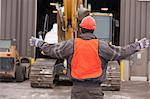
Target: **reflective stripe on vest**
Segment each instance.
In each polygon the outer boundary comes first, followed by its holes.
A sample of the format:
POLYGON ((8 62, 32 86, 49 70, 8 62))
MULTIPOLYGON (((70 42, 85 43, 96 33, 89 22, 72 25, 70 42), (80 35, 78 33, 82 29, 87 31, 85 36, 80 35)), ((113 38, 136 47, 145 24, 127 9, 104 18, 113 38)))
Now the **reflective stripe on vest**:
POLYGON ((87 40, 83 40, 79 38, 76 38, 74 41, 74 52, 71 65, 71 73, 72 77, 77 79, 81 79, 96 78, 102 75, 102 69, 101 60, 98 54, 98 39, 87 40))

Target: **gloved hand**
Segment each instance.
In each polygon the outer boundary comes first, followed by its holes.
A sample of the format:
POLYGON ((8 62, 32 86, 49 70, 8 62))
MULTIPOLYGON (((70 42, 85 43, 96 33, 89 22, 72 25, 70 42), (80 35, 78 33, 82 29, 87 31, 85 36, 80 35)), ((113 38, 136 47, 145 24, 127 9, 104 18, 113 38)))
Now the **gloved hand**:
POLYGON ((138 41, 138 42, 140 46, 140 49, 147 48, 149 47, 149 40, 146 38, 144 38, 138 41))
POLYGON ((39 47, 37 46, 39 41, 44 41, 42 39, 34 38, 36 37, 31 37, 29 41, 31 47, 32 46, 39 47))

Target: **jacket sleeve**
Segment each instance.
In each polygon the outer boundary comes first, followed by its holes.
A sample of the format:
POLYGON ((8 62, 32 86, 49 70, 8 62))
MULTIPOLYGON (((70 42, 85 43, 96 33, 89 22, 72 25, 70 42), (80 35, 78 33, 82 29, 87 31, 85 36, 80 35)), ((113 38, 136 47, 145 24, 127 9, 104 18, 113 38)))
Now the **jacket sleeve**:
POLYGON ((138 42, 133 43, 123 47, 113 45, 109 45, 109 44, 103 41, 99 41, 99 55, 105 59, 109 61, 110 60, 117 60, 124 59, 128 57, 133 54, 139 50, 140 50, 140 46, 138 42))
POLYGON ((61 59, 66 58, 66 57, 71 55, 73 52, 73 40, 67 40, 69 41, 65 41, 55 44, 49 44, 43 41, 38 42, 38 47, 41 49, 43 50, 41 51, 45 52, 43 53, 51 57, 61 59))

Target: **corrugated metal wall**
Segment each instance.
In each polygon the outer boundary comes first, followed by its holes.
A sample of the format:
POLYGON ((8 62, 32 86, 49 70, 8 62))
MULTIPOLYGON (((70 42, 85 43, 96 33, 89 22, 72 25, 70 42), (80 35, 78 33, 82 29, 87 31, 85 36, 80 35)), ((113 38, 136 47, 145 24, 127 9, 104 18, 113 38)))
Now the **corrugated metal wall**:
POLYGON ((0 39, 16 39, 17 47, 18 51, 21 57, 22 56, 34 56, 33 48, 32 50, 28 42, 31 35, 35 35, 36 29, 36 20, 37 0, 1 0, 1 11, 2 9, 1 16, 2 14, 1 19, 2 19, 1 24, 1 30, 0 39))
MULTIPOLYGON (((0 39, 16 39, 17 47, 18 51, 21 56, 34 56, 34 49, 32 49, 29 45, 28 41, 31 36, 31 35, 35 35, 36 29, 36 25, 37 5, 37 0, 0 0, 0 39)), ((120 45, 123 46, 135 41, 136 37, 138 39, 145 37, 149 38, 150 39, 150 1, 129 0, 128 0, 121 0, 121 16, 120 39, 120 45)), ((143 64, 136 64, 140 66, 138 67, 139 66, 134 67, 132 72, 137 73, 133 75, 140 75, 145 76, 149 75, 149 80, 150 78, 150 62, 149 63, 149 68, 148 65, 148 61, 150 61, 150 48, 147 52, 147 49, 142 56, 143 60, 140 61, 144 63, 145 63, 143 67, 143 64)))
POLYGON ((0 36, 1 34, 1 0, 0 1, 0 36))
MULTIPOLYGON (((149 28, 150 24, 150 1, 146 1, 132 0, 121 0, 121 19, 120 36, 120 45, 125 45, 131 42, 134 42, 136 38, 139 39, 145 37, 149 38, 150 40, 150 26, 149 28)), ((149 57, 149 61, 150 59, 150 55, 148 55, 149 57)))
MULTIPOLYGON (((120 45, 123 46, 135 41, 136 37, 138 39, 140 39, 144 37, 148 37, 146 38, 150 39, 150 1, 131 0, 130 0, 121 0, 121 16, 120 38, 120 45)), ((148 61, 150 61, 150 49, 148 49, 143 52, 142 50, 142 56, 141 60, 136 59, 136 61, 140 61, 135 65, 139 65, 140 66, 133 67, 133 72, 131 66, 131 72, 137 73, 132 75, 136 75, 147 76, 149 71, 148 70, 148 61)), ((132 60, 133 59, 129 60, 132 61, 132 60)), ((133 60, 135 60, 134 58, 133 60)))

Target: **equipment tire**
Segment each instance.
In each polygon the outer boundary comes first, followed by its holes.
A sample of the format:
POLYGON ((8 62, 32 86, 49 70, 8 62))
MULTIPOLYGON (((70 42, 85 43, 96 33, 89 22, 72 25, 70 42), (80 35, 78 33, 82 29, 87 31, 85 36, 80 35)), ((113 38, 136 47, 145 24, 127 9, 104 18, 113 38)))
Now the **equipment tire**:
POLYGON ((16 82, 23 82, 25 79, 25 73, 26 75, 25 71, 26 73, 26 67, 24 66, 19 65, 21 66, 16 66, 16 73, 15 78, 16 76, 16 82))

